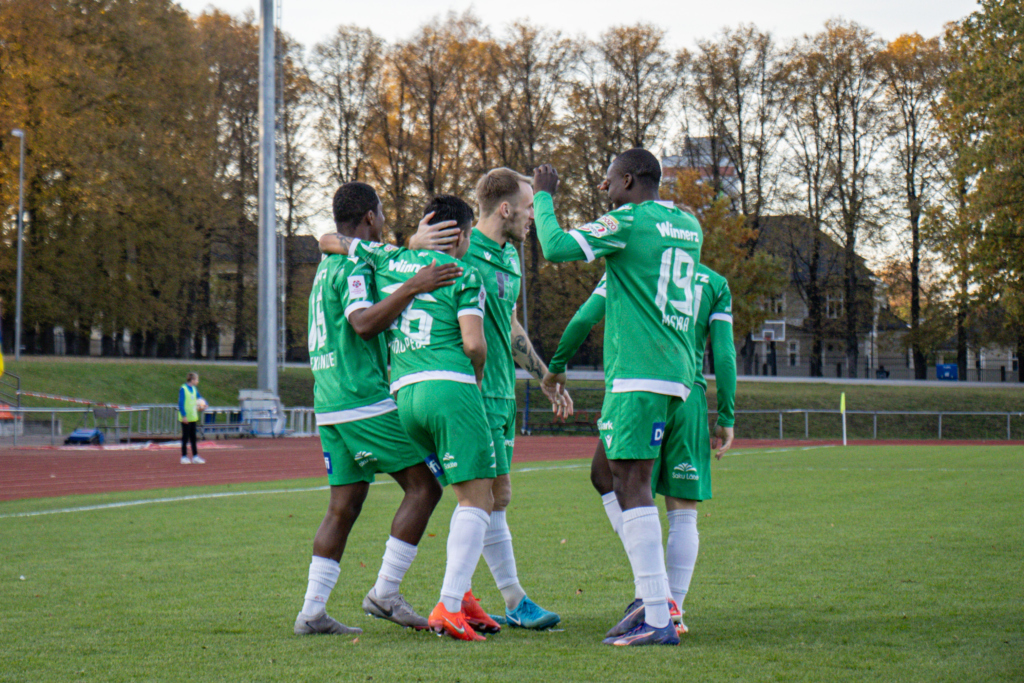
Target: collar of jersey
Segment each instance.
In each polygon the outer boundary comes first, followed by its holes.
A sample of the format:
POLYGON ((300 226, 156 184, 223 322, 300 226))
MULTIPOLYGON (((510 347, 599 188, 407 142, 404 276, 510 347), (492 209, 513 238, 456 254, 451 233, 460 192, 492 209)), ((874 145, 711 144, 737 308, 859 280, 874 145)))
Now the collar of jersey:
POLYGON ((491 252, 499 255, 503 253, 504 247, 500 245, 494 240, 481 231, 479 228, 474 227, 471 245, 476 244, 485 249, 491 252))

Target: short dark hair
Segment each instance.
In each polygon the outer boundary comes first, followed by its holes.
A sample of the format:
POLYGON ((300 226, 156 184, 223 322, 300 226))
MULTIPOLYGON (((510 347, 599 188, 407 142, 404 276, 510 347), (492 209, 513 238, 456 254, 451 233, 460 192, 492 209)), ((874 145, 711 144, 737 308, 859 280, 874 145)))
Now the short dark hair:
POLYGON ((457 221, 457 226, 465 232, 473 225, 474 215, 472 207, 458 196, 445 194, 435 196, 424 208, 424 216, 433 211, 432 223, 452 220, 457 221))
POLYGON ((350 182, 342 185, 336 192, 333 199, 333 215, 336 228, 353 227, 369 212, 376 212, 379 200, 376 192, 370 185, 360 182, 350 182))
POLYGON ((629 174, 642 186, 647 189, 657 188, 660 183, 662 173, 659 161, 652 153, 642 148, 634 148, 622 153, 615 158, 614 163, 621 174, 629 174))

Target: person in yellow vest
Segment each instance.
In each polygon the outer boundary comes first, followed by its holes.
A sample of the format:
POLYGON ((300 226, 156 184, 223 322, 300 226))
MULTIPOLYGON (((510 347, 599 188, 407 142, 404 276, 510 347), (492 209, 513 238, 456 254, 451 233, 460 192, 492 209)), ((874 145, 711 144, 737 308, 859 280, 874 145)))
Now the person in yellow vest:
POLYGON ((199 419, 199 411, 205 409, 208 404, 198 392, 199 375, 194 372, 189 372, 186 378, 186 383, 182 385, 179 391, 178 404, 179 415, 182 426, 182 447, 181 464, 205 464, 205 460, 197 454, 197 427, 199 419), (187 457, 187 445, 190 441, 191 445, 192 458, 187 457))

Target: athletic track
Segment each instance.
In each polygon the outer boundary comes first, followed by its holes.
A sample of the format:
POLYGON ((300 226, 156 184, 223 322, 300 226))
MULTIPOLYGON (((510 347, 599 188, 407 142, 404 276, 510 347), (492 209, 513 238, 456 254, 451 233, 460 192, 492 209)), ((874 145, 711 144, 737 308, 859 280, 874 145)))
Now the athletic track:
MULTIPOLYGON (((180 441, 144 450, 104 450, 86 447, 69 450, 60 447, 0 449, 0 500, 11 500, 151 489, 273 481, 326 476, 318 437, 277 439, 238 439, 199 443, 199 450, 208 464, 184 466, 180 464, 180 441)), ((596 437, 542 436, 520 436, 516 442, 515 463, 580 459, 590 459, 598 442, 596 437)), ((840 444, 836 441, 770 440, 736 440, 733 449, 805 447, 840 444)), ((1024 441, 941 441, 942 446, 1024 445, 1024 441)), ((868 441, 851 441, 850 445, 938 445, 937 441, 868 441)))

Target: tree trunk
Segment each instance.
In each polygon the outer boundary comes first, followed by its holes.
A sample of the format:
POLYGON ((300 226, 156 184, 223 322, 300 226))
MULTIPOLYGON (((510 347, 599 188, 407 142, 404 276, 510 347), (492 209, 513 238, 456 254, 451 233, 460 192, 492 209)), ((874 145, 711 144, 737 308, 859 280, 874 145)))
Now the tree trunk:
POLYGON ((846 234, 844 266, 845 274, 845 289, 844 293, 845 315, 845 336, 847 371, 847 376, 851 378, 857 378, 859 355, 857 329, 858 317, 858 312, 855 246, 856 235, 853 230, 848 228, 846 234))
POLYGON ((919 338, 919 333, 921 313, 920 296, 920 241, 919 218, 917 212, 912 210, 911 221, 912 243, 911 272, 911 334, 915 379, 924 381, 927 377, 927 369, 925 356, 919 338))
POLYGON ((959 381, 967 381, 967 354, 968 350, 967 345, 966 320, 967 315, 966 311, 966 307, 963 302, 959 302, 956 314, 956 350, 959 381))
POLYGON ((1024 334, 1019 334, 1017 338, 1017 355, 1018 363, 1017 361, 1018 382, 1024 383, 1024 334))

